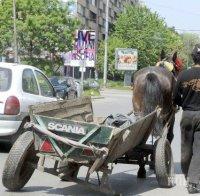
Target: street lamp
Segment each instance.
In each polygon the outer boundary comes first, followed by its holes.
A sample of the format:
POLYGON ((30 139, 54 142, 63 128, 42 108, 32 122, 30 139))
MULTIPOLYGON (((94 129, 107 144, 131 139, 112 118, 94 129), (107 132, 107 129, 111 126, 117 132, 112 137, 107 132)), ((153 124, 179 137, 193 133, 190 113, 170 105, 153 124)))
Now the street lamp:
POLYGON ((17 63, 18 61, 18 55, 17 40, 17 36, 16 21, 16 0, 13 0, 13 35, 14 49, 14 62, 17 63))
POLYGON ((109 15, 108 17, 109 13, 109 0, 107 0, 106 5, 106 22, 105 26, 106 24, 105 29, 105 44, 104 59, 104 75, 103 80, 104 78, 103 82, 105 88, 106 87, 107 77, 107 67, 108 51, 108 19, 109 15))

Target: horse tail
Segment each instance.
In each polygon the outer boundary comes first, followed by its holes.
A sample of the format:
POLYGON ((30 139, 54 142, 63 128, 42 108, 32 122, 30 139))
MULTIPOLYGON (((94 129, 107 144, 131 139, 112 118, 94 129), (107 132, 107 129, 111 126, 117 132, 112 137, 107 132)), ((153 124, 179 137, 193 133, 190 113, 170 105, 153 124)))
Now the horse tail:
POLYGON ((159 80, 158 79, 157 75, 154 73, 148 73, 146 76, 145 80, 144 93, 144 111, 145 115, 150 113, 155 110, 155 109, 158 105, 161 106, 163 105, 163 95, 161 85, 159 80))

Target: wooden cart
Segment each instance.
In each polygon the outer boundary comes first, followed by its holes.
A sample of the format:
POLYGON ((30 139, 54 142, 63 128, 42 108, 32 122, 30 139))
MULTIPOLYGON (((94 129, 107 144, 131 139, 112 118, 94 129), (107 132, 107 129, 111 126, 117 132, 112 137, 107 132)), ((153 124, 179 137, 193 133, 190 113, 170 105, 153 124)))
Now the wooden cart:
POLYGON ((109 175, 111 175, 114 163, 138 164, 140 168, 138 172, 138 177, 144 175, 144 166, 147 164, 154 167, 158 183, 161 187, 172 187, 174 183, 173 159, 170 145, 166 137, 168 129, 169 123, 166 124, 159 137, 154 144, 146 144, 147 140, 153 131, 156 119, 159 117, 160 109, 157 109, 148 115, 123 128, 119 128, 102 125, 102 119, 94 119, 91 100, 88 96, 79 99, 54 102, 36 105, 30 108, 30 112, 31 122, 26 125, 26 132, 20 136, 13 146, 6 161, 3 173, 3 185, 7 188, 12 191, 20 190, 28 181, 31 177, 35 169, 49 173, 58 176, 62 179, 72 181, 79 183, 86 184, 92 188, 108 194, 115 193, 111 188, 109 180, 109 175), (83 181, 77 178, 78 171, 81 166, 87 166, 88 170, 83 181), (94 172, 98 173, 98 184, 95 185, 90 183, 90 175, 94 172), (50 168, 45 167, 45 163, 49 158, 54 160, 54 165, 50 168), (100 178, 99 173, 102 174, 100 178))

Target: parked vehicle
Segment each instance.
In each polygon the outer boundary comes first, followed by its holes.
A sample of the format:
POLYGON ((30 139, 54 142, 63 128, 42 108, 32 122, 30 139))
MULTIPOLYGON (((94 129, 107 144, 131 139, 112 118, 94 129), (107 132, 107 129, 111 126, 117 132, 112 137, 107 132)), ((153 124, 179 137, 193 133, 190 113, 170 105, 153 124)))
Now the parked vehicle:
POLYGON ((32 66, 10 63, 0 63, 0 142, 13 143, 16 139, 23 131, 23 127, 26 122, 31 120, 28 113, 28 106, 43 102, 56 101, 56 93, 53 87, 47 78, 42 71, 32 66))
POLYGON ((61 98, 66 99, 73 99, 78 97, 77 88, 76 82, 75 81, 72 77, 58 76, 52 76, 50 79, 51 82, 53 86, 58 93, 61 98))
POLYGON ((49 79, 55 90, 59 98, 64 99, 66 99, 67 95, 67 92, 69 87, 60 83, 59 80, 60 79, 56 76, 54 76, 50 78, 49 79))
POLYGON ((84 87, 84 90, 91 89, 95 89, 99 90, 100 89, 100 85, 96 80, 92 79, 86 79, 88 80, 84 80, 84 85, 83 83, 84 87))

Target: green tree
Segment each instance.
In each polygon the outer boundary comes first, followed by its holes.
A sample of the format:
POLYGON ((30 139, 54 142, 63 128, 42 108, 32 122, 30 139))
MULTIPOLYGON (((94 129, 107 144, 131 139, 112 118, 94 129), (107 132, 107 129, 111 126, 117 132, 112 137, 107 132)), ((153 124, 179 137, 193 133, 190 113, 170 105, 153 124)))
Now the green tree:
MULTIPOLYGON (((108 41, 108 47, 109 45, 108 54, 108 69, 109 67, 108 74, 108 78, 113 79, 123 79, 122 72, 115 69, 115 49, 118 48, 126 48, 128 45, 128 43, 124 42, 125 41, 121 39, 114 36, 111 36, 109 40, 108 41)), ((104 62, 104 42, 101 42, 100 44, 98 56, 97 63, 97 69, 100 74, 100 78, 102 76, 103 66, 102 66, 104 62)))
POLYGON ((3 54, 6 48, 10 47, 12 42, 13 29, 12 14, 12 1, 8 1, 2 0, 0 2, 0 54, 3 54))
MULTIPOLYGON (((74 38, 74 32, 77 27, 78 23, 77 19, 69 16, 67 4, 62 4, 60 0, 16 0, 17 24, 17 30, 19 49, 22 60, 30 64, 41 65, 48 72, 54 71, 58 68, 61 63, 60 53, 65 51, 69 51, 72 47, 72 42, 74 38)), ((0 15, 0 20, 5 26, 2 31, 4 30, 1 35, 3 42, 0 46, 1 47, 1 51, 5 49, 5 45, 8 46, 12 46, 12 25, 12 4, 10 0, 1 0, 0 15)))
POLYGON ((193 61, 191 55, 192 50, 195 44, 200 43, 200 38, 198 34, 188 33, 185 33, 181 34, 181 35, 184 46, 182 53, 182 56, 185 61, 185 63, 187 67, 192 65, 193 61))
MULTIPOLYGON (((147 7, 138 5, 132 6, 127 6, 124 12, 120 14, 115 24, 115 30, 112 34, 109 39, 109 54, 108 65, 109 74, 113 73, 114 57, 114 52, 115 48, 134 48, 138 49, 139 60, 138 64, 139 68, 147 66, 154 65, 158 61, 161 50, 164 49, 166 53, 170 53, 175 50, 180 50, 183 46, 181 38, 174 30, 173 28, 168 28, 164 20, 165 19, 160 18, 157 13, 152 13, 147 7)), ((102 72, 102 67, 103 63, 102 59, 103 49, 104 44, 101 42, 100 50, 98 56, 98 67, 102 72)))

